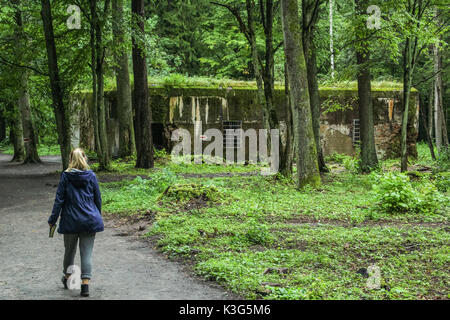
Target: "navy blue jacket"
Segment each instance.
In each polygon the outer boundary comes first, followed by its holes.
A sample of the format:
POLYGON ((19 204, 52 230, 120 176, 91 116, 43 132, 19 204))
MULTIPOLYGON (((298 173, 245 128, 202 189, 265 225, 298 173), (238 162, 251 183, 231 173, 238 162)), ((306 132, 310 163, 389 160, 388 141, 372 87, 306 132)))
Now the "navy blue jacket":
POLYGON ((101 214, 101 196, 96 175, 90 170, 86 171, 74 171, 68 172, 64 171, 61 175, 51 216, 48 220, 48 224, 55 225, 60 215, 61 215, 58 231, 61 234, 66 234, 88 232, 100 232, 104 230, 104 226, 101 214))

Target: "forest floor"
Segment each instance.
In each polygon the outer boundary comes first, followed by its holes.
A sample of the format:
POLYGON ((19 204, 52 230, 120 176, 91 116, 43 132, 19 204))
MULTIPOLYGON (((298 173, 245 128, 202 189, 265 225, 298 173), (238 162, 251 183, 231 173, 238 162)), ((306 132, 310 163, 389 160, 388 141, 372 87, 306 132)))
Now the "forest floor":
MULTIPOLYGON (((127 297, 213 299, 237 296, 249 299, 448 299, 450 295, 450 256, 449 189, 440 193, 445 200, 435 213, 409 212, 394 214, 380 210, 374 198, 373 177, 356 173, 356 158, 336 155, 327 159, 331 172, 323 175, 320 189, 296 190, 292 181, 260 175, 261 167, 254 165, 217 165, 175 164, 164 154, 158 154, 154 169, 135 169, 132 159, 114 159, 110 172, 97 172, 102 193, 104 217, 107 222, 107 230, 99 235, 93 264, 99 268, 92 282, 97 298, 119 297, 113 288, 120 285, 108 283, 107 278, 118 276, 114 271, 134 270, 115 280, 129 283, 127 297), (197 297, 180 281, 179 277, 201 288, 197 297), (158 285, 170 280, 180 291, 169 292, 158 285), (153 296, 155 285, 162 291, 153 296), (222 289, 210 285, 212 281, 221 285, 222 289), (196 281, 200 278, 209 281, 205 283, 196 281)), ((0 288, 9 288, 9 296, 25 296, 37 286, 34 277, 38 279, 42 297, 73 297, 58 287, 58 274, 63 245, 46 237, 46 217, 50 211, 58 176, 43 178, 2 180, 2 194, 13 198, 0 213, 1 225, 6 227, 0 231, 1 241, 13 243, 10 250, 2 244, 0 254, 25 251, 30 260, 18 261, 22 255, 12 257, 0 272, 0 288), (38 270, 40 265, 27 247, 48 252, 55 258, 42 270, 38 270), (19 191, 25 188, 35 193, 32 202, 23 201, 19 191), (10 282, 15 271, 20 273, 21 289, 10 282), (17 204, 28 208, 23 215, 24 222, 17 216, 17 204), (39 233, 24 244, 21 238, 30 232, 39 233), (51 286, 40 284, 45 277, 53 282, 51 286), (15 267, 26 262, 34 263, 32 267, 15 267)), ((410 161, 411 186, 418 190, 444 173, 445 184, 449 185, 448 172, 436 173, 436 162, 431 160, 425 145, 419 145, 419 157, 410 161)), ((399 159, 381 162, 380 172, 399 171, 399 159)), ((92 168, 96 171, 97 165, 93 161, 92 168)))
MULTIPOLYGON (((60 280, 62 273, 63 245, 62 236, 56 233, 54 238, 49 239, 47 220, 52 208, 59 176, 56 171, 61 169, 60 156, 42 156, 43 164, 37 165, 22 165, 9 162, 10 155, 0 154, 0 256, 2 257, 0 265, 0 300, 9 299, 80 299, 78 290, 64 290, 60 280)), ((123 237, 130 232, 124 232, 118 225, 117 221, 105 218, 105 231, 97 234, 93 258, 93 276, 90 287, 91 295, 88 299, 181 299, 218 300, 236 298, 237 295, 230 294, 213 282, 207 282, 192 275, 186 267, 176 262, 167 260, 164 256, 153 249, 150 242, 136 237, 123 237)), ((79 266, 79 252, 75 260, 79 266)))
MULTIPOLYGON (((373 176, 355 173, 356 160, 350 157, 335 157, 328 161, 332 172, 323 175, 323 184, 319 190, 308 189, 296 190, 292 182, 261 175, 259 166, 175 164, 162 155, 157 161, 154 170, 133 169, 133 161, 116 160, 110 173, 97 173, 105 182, 101 184, 105 211, 124 227, 124 234, 133 234, 148 240, 171 259, 183 263, 195 274, 217 282, 233 292, 249 299, 448 299, 450 295, 450 253, 449 192, 443 192, 444 204, 433 213, 407 212, 399 215, 380 211, 375 202, 372 188, 373 176), (374 279, 372 270, 379 270, 379 282, 375 287, 368 283, 374 279)), ((426 147, 421 144, 418 159, 413 159, 410 165, 412 186, 418 189, 433 179, 434 164, 429 158, 426 147)), ((381 171, 398 171, 399 160, 382 161, 381 171)))

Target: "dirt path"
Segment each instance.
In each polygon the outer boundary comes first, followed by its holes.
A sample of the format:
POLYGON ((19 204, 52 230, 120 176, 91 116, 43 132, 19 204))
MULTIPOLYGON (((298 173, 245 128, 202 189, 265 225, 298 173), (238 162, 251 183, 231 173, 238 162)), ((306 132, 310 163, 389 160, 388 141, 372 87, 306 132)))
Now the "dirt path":
MULTIPOLYGON (((61 283, 63 250, 62 236, 56 233, 53 239, 48 238, 48 230, 47 219, 51 211, 59 177, 54 171, 60 170, 60 159, 56 157, 42 157, 44 163, 40 165, 21 165, 9 163, 11 156, 0 154, 0 300, 7 299, 79 299, 79 291, 64 290, 61 283)), ((234 298, 216 284, 193 278, 181 265, 166 259, 143 242, 134 241, 132 237, 119 237, 120 230, 113 228, 111 223, 106 223, 105 231, 97 234, 93 258, 93 278, 90 285, 91 299, 200 299, 225 299, 234 298)), ((79 254, 77 252, 76 264, 80 265, 79 254)))

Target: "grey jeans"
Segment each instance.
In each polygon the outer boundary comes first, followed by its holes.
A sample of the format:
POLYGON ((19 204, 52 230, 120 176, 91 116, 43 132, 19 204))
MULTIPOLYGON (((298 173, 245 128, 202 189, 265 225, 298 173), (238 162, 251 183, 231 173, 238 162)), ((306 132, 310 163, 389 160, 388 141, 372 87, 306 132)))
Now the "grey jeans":
POLYGON ((79 243, 81 262, 81 279, 90 279, 92 274, 92 255, 95 237, 95 233, 80 233, 78 234, 64 234, 64 242, 65 250, 63 266, 64 268, 63 273, 66 274, 69 266, 74 265, 74 261, 76 253, 78 239, 79 243))

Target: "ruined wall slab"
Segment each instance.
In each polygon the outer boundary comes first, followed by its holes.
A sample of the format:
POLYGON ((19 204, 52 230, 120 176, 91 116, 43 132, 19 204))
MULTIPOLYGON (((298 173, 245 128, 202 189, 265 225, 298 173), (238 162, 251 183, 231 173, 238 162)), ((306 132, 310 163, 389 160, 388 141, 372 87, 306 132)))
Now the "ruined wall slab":
MULTIPOLYGON (((150 104, 152 109, 153 121, 152 128, 155 144, 160 147, 171 148, 171 132, 177 128, 186 128, 194 136, 194 121, 202 121, 203 132, 211 128, 223 129, 224 121, 241 121, 243 130, 252 128, 257 130, 263 128, 263 116, 262 109, 258 103, 255 88, 176 88, 150 87, 150 104)), ((337 90, 327 89, 320 90, 321 108, 320 129, 322 146, 325 155, 330 155, 336 152, 351 155, 356 153, 357 143, 356 139, 358 127, 354 124, 359 118, 357 94, 357 90, 337 90)), ((403 105, 401 91, 372 91, 373 102, 376 148, 379 158, 400 156, 400 132, 403 105)), ((116 156, 118 148, 118 130, 115 92, 105 92, 107 113, 112 120, 108 121, 108 139, 111 145, 111 153, 116 156)), ((411 109, 408 130, 408 152, 412 157, 417 155, 415 142, 417 142, 419 101, 417 92, 411 92, 411 109)), ((93 147, 92 121, 88 121, 86 110, 89 110, 91 101, 89 94, 85 94, 80 101, 82 111, 80 115, 80 144, 89 148, 93 147)), ((275 91, 274 101, 279 120, 283 121, 286 117, 284 88, 275 91)))

